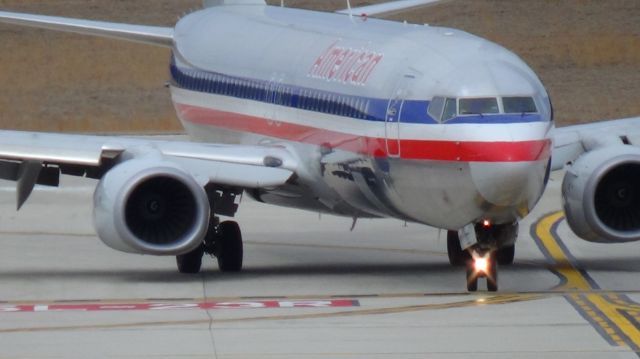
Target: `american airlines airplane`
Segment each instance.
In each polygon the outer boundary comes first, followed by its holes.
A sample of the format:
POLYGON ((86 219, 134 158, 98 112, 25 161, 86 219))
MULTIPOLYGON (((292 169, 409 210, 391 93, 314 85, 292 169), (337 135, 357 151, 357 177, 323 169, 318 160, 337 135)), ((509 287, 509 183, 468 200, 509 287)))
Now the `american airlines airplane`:
POLYGON ((450 264, 467 268, 467 290, 476 292, 479 278, 485 278, 489 292, 498 290, 497 266, 513 264, 519 221, 531 211, 543 193, 551 170, 567 167, 562 192, 567 221, 576 234, 588 241, 612 243, 640 240, 640 142, 640 118, 612 121, 554 129, 552 102, 539 78, 519 57, 497 44, 455 29, 380 20, 368 17, 435 2, 431 0, 398 1, 331 14, 266 5, 264 0, 206 0, 202 9, 182 17, 174 28, 134 25, 5 12, 0 12, 0 22, 114 38, 171 48, 169 89, 178 117, 194 142, 10 131, 0 131, 0 178, 16 181, 18 209, 26 202, 35 185, 57 186, 61 174, 99 179, 94 196, 94 225, 100 240, 114 249, 130 253, 175 256, 180 273, 198 273, 205 253, 216 257, 221 271, 241 271, 243 259, 242 235, 238 223, 220 218, 234 216, 243 194, 265 203, 345 216, 355 219, 389 217, 446 229, 450 264))

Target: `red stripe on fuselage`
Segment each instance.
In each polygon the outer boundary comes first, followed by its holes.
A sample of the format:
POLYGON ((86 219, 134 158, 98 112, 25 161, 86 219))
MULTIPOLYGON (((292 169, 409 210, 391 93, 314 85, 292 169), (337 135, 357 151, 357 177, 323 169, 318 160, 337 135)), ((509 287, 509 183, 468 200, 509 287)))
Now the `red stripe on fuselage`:
MULTIPOLYGON (((290 141, 336 148, 360 154, 378 157, 388 157, 386 140, 382 138, 376 138, 344 133, 325 129, 266 119, 259 117, 182 104, 176 104, 176 109, 183 120, 193 123, 278 138, 290 141)), ((510 142, 504 141, 491 142, 483 141, 449 141, 400 139, 400 158, 405 159, 473 162, 523 162, 549 159, 551 143, 549 139, 510 142)), ((389 145, 395 147, 398 141, 392 139, 389 145)))

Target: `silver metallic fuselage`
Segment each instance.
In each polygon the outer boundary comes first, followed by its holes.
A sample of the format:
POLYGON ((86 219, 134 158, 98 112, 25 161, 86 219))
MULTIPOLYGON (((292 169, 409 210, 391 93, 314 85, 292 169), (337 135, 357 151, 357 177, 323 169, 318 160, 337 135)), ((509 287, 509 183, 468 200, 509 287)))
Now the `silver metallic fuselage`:
POLYGON ((182 18, 175 28, 171 91, 178 115, 188 133, 196 140, 221 143, 281 146, 287 148, 303 164, 296 170, 297 178, 285 187, 256 191, 249 194, 265 202, 356 217, 393 217, 453 230, 486 218, 499 223, 510 223, 526 215, 538 201, 544 189, 550 154, 551 108, 547 93, 534 72, 514 54, 488 41, 457 30, 360 18, 351 21, 348 16, 275 7, 251 6, 222 6, 199 11, 182 18), (443 122, 428 115, 427 110, 434 97, 461 98, 501 98, 511 96, 526 96, 534 98, 537 109, 535 116, 522 114, 465 115, 443 122))

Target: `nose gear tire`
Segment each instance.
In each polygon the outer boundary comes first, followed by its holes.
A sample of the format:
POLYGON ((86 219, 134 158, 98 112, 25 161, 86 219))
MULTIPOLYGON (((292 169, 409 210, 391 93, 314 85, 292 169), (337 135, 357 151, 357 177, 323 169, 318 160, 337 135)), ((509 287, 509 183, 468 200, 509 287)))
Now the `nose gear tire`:
POLYGON ((466 263, 472 259, 468 251, 462 249, 460 243, 459 237, 457 231, 447 231, 447 251, 450 264, 458 267, 462 266, 466 263))
POLYGON ((497 263, 500 265, 509 265, 513 264, 515 255, 515 244, 508 246, 498 249, 496 253, 497 259, 497 263))
POLYGON ((467 290, 470 292, 475 292, 477 291, 478 281, 478 277, 475 273, 473 261, 474 260, 470 259, 466 261, 466 276, 467 290))
POLYGON ((486 277, 487 285, 487 290, 490 292, 496 292, 498 289, 498 267, 499 253, 494 252, 490 256, 489 268, 489 272, 486 277))

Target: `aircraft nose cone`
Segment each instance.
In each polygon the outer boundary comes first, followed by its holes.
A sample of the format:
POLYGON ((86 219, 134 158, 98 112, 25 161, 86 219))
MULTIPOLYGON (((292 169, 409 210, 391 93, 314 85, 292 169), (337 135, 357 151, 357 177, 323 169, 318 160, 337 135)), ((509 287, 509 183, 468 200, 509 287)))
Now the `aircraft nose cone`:
POLYGON ((516 208, 519 212, 530 210, 540 197, 544 189, 547 166, 547 160, 527 162, 504 162, 482 163, 472 163, 470 167, 472 179, 476 189, 485 203, 491 206, 506 207, 516 208))

